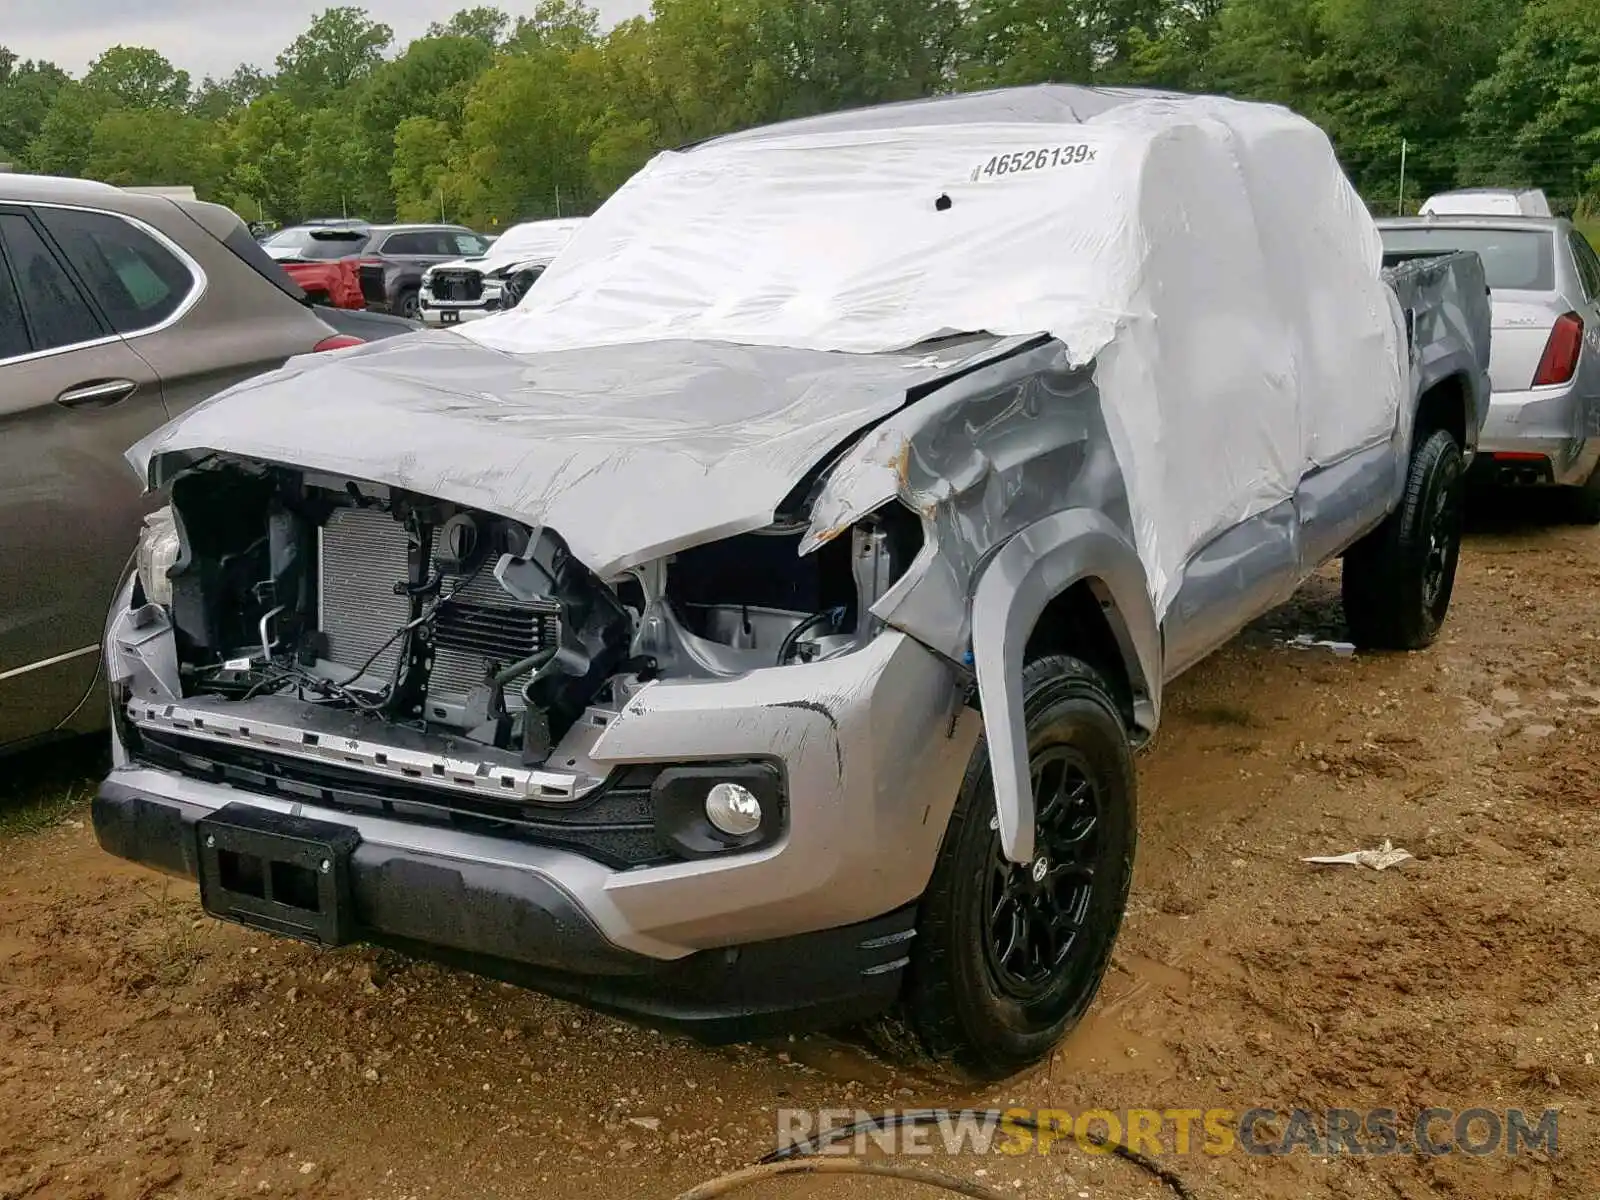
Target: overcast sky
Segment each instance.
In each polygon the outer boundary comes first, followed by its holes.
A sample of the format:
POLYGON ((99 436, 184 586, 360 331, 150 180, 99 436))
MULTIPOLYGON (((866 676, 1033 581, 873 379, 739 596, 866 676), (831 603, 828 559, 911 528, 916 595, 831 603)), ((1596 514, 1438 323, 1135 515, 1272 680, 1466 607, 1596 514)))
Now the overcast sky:
MULTIPOLYGON (((364 6, 373 17, 393 27, 399 45, 423 33, 430 22, 444 19, 459 8, 474 6, 471 0, 49 0, 0 0, 0 42, 24 59, 50 59, 76 76, 104 49, 117 44, 153 47, 189 73, 197 84, 205 74, 225 75, 242 61, 269 68, 278 53, 304 28, 315 13, 343 2, 364 6)), ((598 0, 602 27, 648 10, 648 0, 598 0)), ((532 11, 534 0, 504 0, 497 6, 514 15, 532 11)))

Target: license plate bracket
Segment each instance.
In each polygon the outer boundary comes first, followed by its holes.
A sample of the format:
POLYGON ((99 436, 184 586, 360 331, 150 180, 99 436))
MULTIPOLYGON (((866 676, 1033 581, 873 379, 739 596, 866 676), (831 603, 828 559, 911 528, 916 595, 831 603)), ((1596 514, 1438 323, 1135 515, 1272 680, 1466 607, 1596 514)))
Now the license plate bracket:
POLYGON ((212 917, 325 946, 339 946, 352 940, 354 928, 351 888, 351 858, 361 839, 357 830, 328 822, 232 803, 195 823, 201 904, 212 917))

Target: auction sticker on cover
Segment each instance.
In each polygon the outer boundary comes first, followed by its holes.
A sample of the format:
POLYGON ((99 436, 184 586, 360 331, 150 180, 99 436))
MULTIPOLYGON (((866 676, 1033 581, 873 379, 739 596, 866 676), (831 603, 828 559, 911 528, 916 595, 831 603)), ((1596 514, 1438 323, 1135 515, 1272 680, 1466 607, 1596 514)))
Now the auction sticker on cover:
POLYGON ((1085 143, 1040 146, 993 156, 973 169, 969 179, 973 182, 1009 175, 1085 165, 1096 161, 1098 153, 1096 148, 1085 143))

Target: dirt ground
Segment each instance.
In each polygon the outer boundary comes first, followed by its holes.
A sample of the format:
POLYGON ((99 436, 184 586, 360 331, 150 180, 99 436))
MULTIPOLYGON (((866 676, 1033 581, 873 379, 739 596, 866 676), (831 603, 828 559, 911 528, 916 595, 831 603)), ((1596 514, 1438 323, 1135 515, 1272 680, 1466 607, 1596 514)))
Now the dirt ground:
MULTIPOLYGON (((1315 579, 1297 598, 1174 685, 1160 743, 1142 760, 1139 871, 1113 972, 1094 1010, 1046 1069, 991 1090, 961 1092, 848 1036, 712 1050, 531 994, 364 949, 325 953, 204 919, 192 888, 113 861, 94 847, 84 800, 96 765, 83 747, 4 766, 11 807, 0 809, 0 1200, 174 1197, 668 1197, 772 1149, 777 1108, 1031 1105, 1064 1108, 1396 1108, 1404 1125, 1422 1107, 1560 1110, 1558 1153, 1447 1157, 1179 1156, 1167 1160, 1198 1197, 1579 1197, 1600 1195, 1600 765, 1600 532, 1556 525, 1535 505, 1474 522, 1446 635, 1423 655, 1350 658, 1284 644, 1293 635, 1342 636, 1336 575, 1315 579), (1387 872, 1302 865, 1301 856, 1375 847, 1388 837, 1418 858, 1387 872)), ((1135 1167, 1059 1142, 1049 1155, 938 1158, 926 1164, 1023 1196, 1160 1200, 1175 1193, 1135 1167)), ((817 1179, 764 1184, 754 1196, 934 1196, 908 1184, 817 1179)))

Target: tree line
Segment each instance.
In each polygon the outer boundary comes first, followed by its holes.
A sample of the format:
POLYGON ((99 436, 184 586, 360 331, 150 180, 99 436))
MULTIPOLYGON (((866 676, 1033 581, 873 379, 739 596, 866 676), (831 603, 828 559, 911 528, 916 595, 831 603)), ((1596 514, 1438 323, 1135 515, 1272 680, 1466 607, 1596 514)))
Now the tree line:
POLYGON ((402 48, 390 29, 357 6, 326 9, 270 65, 242 64, 229 76, 195 81, 154 47, 111 46, 77 79, 50 62, 24 60, 0 45, 0 159, 24 170, 95 178, 122 185, 187 185, 247 216, 287 223, 310 216, 459 220, 490 230, 524 219, 590 211, 655 152, 742 127, 841 108, 991 86, 1057 81, 1215 92, 1288 104, 1328 130, 1351 177, 1377 212, 1392 212, 1438 189, 1469 185, 1542 186, 1563 212, 1600 213, 1600 3, 1595 0, 655 0, 650 14, 604 31, 584 0, 541 0, 531 14, 514 18, 496 7, 466 7, 402 48))

